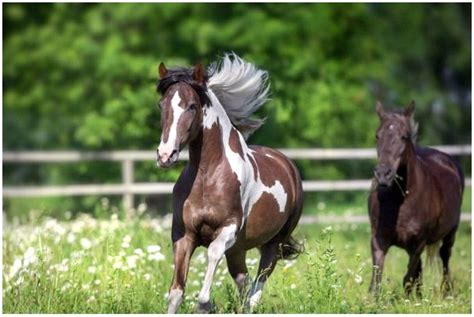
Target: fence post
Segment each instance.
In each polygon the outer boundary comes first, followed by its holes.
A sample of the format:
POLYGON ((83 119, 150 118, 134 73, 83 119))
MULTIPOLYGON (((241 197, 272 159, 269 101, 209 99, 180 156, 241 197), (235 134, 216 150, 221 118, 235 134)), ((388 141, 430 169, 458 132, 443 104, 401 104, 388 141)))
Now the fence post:
POLYGON ((134 181, 134 171, 133 160, 129 159, 124 159, 122 162, 122 182, 125 186, 125 190, 123 196, 123 206, 127 218, 131 218, 132 209, 134 206, 134 200, 133 193, 131 190, 131 186, 134 181))

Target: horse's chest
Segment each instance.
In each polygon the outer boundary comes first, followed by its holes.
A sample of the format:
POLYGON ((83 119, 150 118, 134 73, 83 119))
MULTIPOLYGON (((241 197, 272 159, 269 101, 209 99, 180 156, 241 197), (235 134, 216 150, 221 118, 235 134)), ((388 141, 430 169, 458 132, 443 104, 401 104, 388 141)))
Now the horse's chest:
POLYGON ((425 219, 425 214, 423 210, 410 208, 400 208, 400 212, 397 221, 395 229, 398 243, 403 246, 408 246, 415 241, 422 240, 426 239, 425 233, 429 231, 430 225, 429 220, 425 219))

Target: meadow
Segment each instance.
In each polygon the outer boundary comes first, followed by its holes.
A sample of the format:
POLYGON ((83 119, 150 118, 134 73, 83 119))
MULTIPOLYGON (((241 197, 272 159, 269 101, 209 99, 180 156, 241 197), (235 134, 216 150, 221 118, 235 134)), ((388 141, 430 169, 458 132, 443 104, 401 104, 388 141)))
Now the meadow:
MULTIPOLYGON (((42 216, 40 211, 30 211, 28 222, 19 222, 12 219, 3 224, 3 313, 166 313, 168 288, 172 275, 172 256, 170 240, 171 217, 156 218, 149 215, 144 204, 138 206, 134 219, 128 220, 104 198, 94 216, 83 214, 74 216, 66 214, 69 220, 59 220, 42 216)), ((305 251, 297 260, 280 262, 267 284, 260 304, 253 312, 260 313, 471 313, 471 224, 463 223, 459 228, 451 262, 454 291, 444 298, 439 290, 441 275, 439 263, 424 267, 423 296, 419 298, 405 296, 402 287, 402 279, 409 259, 403 251, 392 247, 387 257, 381 297, 376 300, 368 294, 371 271, 368 224, 303 225, 296 230, 296 237, 304 241, 305 251)), ((242 312, 243 307, 223 259, 217 270, 212 291, 215 313, 242 312)), ((198 248, 193 256, 184 301, 179 312, 190 313, 195 311, 196 298, 202 283, 206 261, 206 249, 198 248)), ((254 250, 248 253, 247 263, 253 277, 258 265, 258 252, 254 250)))

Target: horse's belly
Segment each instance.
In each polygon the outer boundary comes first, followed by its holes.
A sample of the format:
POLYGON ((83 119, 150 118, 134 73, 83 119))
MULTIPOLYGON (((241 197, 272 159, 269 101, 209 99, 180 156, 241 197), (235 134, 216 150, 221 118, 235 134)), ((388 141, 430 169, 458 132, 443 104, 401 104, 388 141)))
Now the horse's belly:
POLYGON ((281 211, 277 201, 272 195, 266 192, 263 192, 260 197, 252 207, 249 212, 238 238, 239 242, 246 250, 266 243, 271 240, 274 236, 278 234, 288 219, 289 212, 287 210, 281 211))

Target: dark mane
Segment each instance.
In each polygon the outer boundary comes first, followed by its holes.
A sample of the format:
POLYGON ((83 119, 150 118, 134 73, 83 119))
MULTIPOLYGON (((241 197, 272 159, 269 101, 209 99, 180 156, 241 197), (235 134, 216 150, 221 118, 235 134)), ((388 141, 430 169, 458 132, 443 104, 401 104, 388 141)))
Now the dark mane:
MULTIPOLYGON (((208 105, 209 107, 210 103, 207 93, 207 86, 197 83, 193 78, 194 67, 186 68, 181 67, 168 70, 167 75, 164 77, 158 80, 157 87, 157 92, 163 95, 167 91, 169 87, 177 83, 182 82, 189 84, 196 92, 198 94, 202 106, 208 105)), ((207 70, 204 75, 204 82, 206 83, 209 77, 207 70)))

